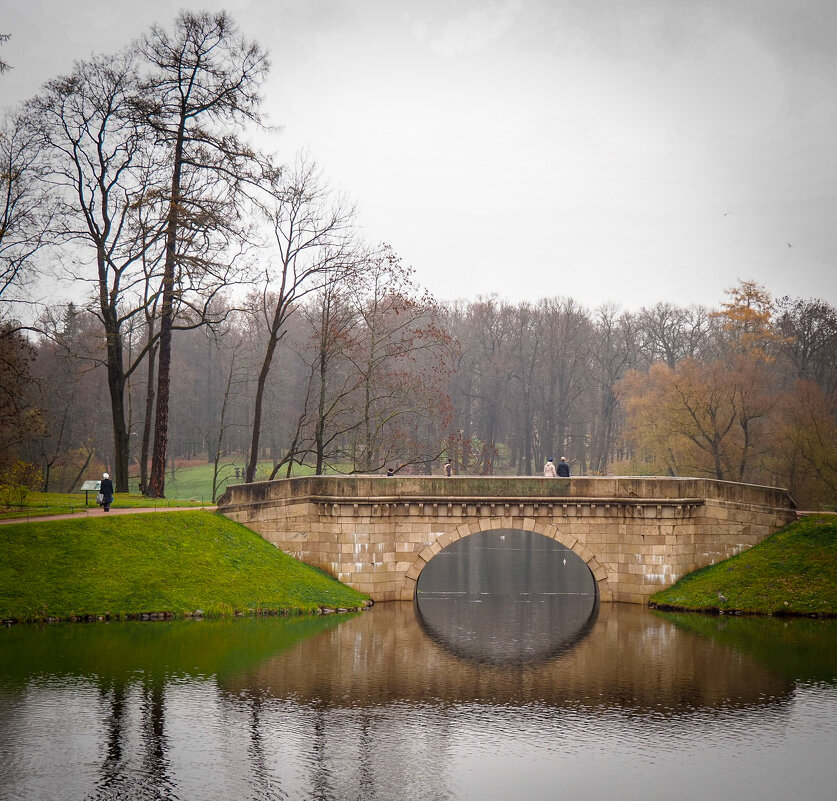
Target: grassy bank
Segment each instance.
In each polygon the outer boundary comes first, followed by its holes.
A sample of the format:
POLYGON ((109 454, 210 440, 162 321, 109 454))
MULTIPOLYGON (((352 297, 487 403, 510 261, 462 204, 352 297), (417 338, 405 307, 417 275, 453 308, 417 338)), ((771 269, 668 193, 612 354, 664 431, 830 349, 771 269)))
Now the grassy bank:
POLYGON ((26 621, 110 616, 122 618, 156 612, 185 617, 199 610, 208 616, 255 612, 312 612, 321 607, 352 608, 362 605, 366 597, 321 572, 292 559, 243 526, 207 511, 197 510, 13 524, 0 527, 0 619, 26 621))
POLYGON ((800 614, 837 615, 837 515, 813 515, 805 517, 773 535, 757 546, 721 563, 701 569, 683 578, 671 587, 653 595, 649 601, 656 608, 712 612, 739 612, 751 614, 800 614))

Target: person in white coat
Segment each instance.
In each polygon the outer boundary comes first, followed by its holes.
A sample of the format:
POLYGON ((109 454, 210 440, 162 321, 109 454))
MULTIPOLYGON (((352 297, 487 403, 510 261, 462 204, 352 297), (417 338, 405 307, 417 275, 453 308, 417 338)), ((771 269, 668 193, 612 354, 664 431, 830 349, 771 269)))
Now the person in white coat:
POLYGON ((557 471, 552 457, 549 457, 547 461, 544 466, 544 472, 543 470, 544 477, 550 477, 554 478, 557 477, 557 471))

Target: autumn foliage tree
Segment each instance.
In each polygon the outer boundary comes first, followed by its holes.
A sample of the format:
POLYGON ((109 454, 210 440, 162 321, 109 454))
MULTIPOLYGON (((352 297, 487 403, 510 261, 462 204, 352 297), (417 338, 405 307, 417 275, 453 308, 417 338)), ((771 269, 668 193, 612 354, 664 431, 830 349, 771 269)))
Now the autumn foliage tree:
POLYGON ((799 380, 790 391, 782 393, 776 398, 771 412, 774 423, 774 433, 771 466, 776 482, 788 487, 796 500, 807 508, 816 508, 837 498, 837 408, 834 398, 828 398, 818 386, 811 381, 799 380))
POLYGON ((769 409, 769 399, 764 390, 764 371, 758 363, 737 358, 732 365, 720 360, 705 363, 685 359, 673 369, 662 363, 655 363, 646 375, 633 371, 619 384, 619 395, 627 413, 626 435, 642 453, 649 454, 654 471, 675 475, 694 475, 726 480, 742 481, 752 477, 754 457, 763 443, 758 427, 769 409))
POLYGON ((759 483, 778 483, 787 487, 803 505, 835 497, 835 457, 837 441, 834 403, 818 384, 800 377, 815 374, 825 380, 830 374, 819 345, 829 337, 811 334, 812 329, 831 330, 829 310, 805 303, 784 301, 778 320, 770 294, 756 282, 743 282, 728 292, 731 299, 712 315, 719 326, 709 358, 679 360, 673 367, 658 361, 645 373, 634 369, 617 387, 626 415, 625 436, 637 451, 634 464, 645 471, 759 483), (788 372, 801 378, 787 383, 788 372))

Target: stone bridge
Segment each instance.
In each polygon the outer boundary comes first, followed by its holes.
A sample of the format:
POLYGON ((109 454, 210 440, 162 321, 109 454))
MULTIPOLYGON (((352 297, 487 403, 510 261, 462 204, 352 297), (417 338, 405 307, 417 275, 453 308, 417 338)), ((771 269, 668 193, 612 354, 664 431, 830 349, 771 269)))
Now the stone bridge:
POLYGON ((796 518, 795 507, 786 490, 705 479, 649 477, 582 477, 566 479, 531 477, 398 477, 329 475, 296 478, 231 486, 218 503, 219 511, 250 528, 295 558, 323 569, 377 601, 413 599, 420 572, 446 545, 480 531, 508 529, 534 532, 558 541, 584 561, 594 576, 600 601, 646 603, 650 595, 691 571, 740 553, 796 518))

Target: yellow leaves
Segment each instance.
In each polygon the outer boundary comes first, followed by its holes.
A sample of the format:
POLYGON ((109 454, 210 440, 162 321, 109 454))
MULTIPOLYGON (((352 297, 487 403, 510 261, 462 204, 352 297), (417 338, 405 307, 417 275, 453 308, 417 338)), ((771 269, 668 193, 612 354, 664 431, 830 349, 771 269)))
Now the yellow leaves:
POLYGON ((728 344, 732 350, 745 353, 752 359, 772 361, 770 349, 784 340, 777 331, 773 319, 773 298, 764 286, 754 281, 739 281, 738 285, 726 290, 730 300, 721 305, 721 311, 711 313, 710 317, 721 319, 723 331, 728 335, 728 344))
POLYGON ((763 362, 736 356, 729 361, 719 360, 703 363, 691 359, 683 360, 673 369, 661 363, 653 364, 646 376, 633 371, 618 385, 617 392, 626 412, 626 437, 640 450, 651 454, 652 462, 677 475, 704 475, 727 480, 742 480, 747 472, 754 450, 754 435, 769 406, 763 362))

